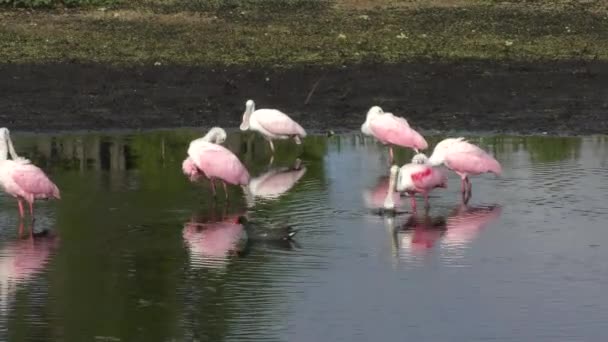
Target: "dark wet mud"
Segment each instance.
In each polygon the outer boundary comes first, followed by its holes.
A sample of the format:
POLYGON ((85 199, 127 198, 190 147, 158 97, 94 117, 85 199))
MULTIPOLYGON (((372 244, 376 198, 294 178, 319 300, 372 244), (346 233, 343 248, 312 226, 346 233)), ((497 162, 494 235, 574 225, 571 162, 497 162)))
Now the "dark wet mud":
POLYGON ((375 65, 328 67, 304 67, 289 69, 257 68, 213 68, 169 66, 116 67, 86 64, 0 65, 0 118, 3 126, 29 131, 120 129, 146 129, 188 126, 214 126, 235 127, 240 123, 245 101, 249 98, 255 99, 258 107, 275 107, 288 113, 310 130, 358 130, 368 108, 374 104, 409 119, 413 126, 427 132, 446 132, 463 131, 511 133, 584 134, 604 133, 608 131, 608 64, 604 62, 571 61, 526 63, 516 62, 463 61, 456 63, 423 62, 393 65, 375 65))

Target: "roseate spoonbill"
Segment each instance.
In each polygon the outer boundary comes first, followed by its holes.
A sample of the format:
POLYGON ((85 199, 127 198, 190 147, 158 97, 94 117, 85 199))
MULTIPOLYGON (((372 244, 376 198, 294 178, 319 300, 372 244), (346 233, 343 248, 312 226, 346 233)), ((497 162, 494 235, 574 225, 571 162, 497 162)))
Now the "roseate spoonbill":
POLYGON ((253 205, 255 198, 271 199, 275 199, 288 191, 303 177, 307 170, 306 167, 301 165, 301 160, 297 159, 292 169, 288 167, 274 168, 250 180, 246 193, 248 204, 253 205))
POLYGON ((385 112, 378 106, 373 106, 368 111, 365 122, 361 125, 361 130, 364 134, 372 136, 384 144, 389 144, 389 163, 393 162, 393 145, 411 148, 417 153, 421 150, 427 149, 428 145, 425 139, 418 132, 411 128, 406 119, 396 116, 391 113, 385 112))
POLYGON ((272 139, 286 139, 293 138, 297 145, 302 144, 301 139, 305 138, 307 134, 303 128, 286 114, 276 109, 261 109, 255 110, 255 105, 253 100, 246 101, 246 109, 243 115, 243 119, 240 128, 243 131, 250 130, 257 131, 262 134, 269 144, 273 154, 275 150, 272 139))
POLYGON ((35 199, 48 199, 53 198, 60 199, 60 192, 58 188, 46 175, 41 169, 32 164, 30 160, 20 157, 16 154, 10 137, 9 129, 3 128, 0 131, 0 185, 6 193, 16 198, 18 202, 20 217, 22 220, 25 216, 23 206, 24 199, 29 204, 31 220, 35 221, 33 206, 35 199), (7 159, 9 152, 13 160, 7 159))
POLYGON ((414 156, 413 162, 423 164, 428 164, 433 166, 437 166, 443 164, 448 168, 458 174, 461 178, 461 189, 464 201, 467 202, 471 194, 472 186, 468 176, 473 175, 490 172, 500 176, 502 170, 500 164, 495 158, 477 146, 466 141, 462 136, 458 138, 448 138, 443 140, 436 145, 430 158, 421 153, 414 156))
POLYGON ((416 205, 415 194, 419 193, 423 195, 425 202, 425 208, 429 208, 428 193, 436 188, 447 188, 447 178, 443 171, 430 165, 409 163, 404 165, 400 168, 394 164, 390 169, 389 190, 386 195, 384 207, 387 210, 394 210, 393 194, 390 190, 394 184, 394 189, 399 192, 404 192, 410 195, 412 210, 416 212, 416 205))
POLYGON ((216 179, 220 179, 223 185, 226 198, 228 198, 226 183, 243 186, 248 184, 250 177, 246 168, 232 152, 219 144, 225 141, 226 137, 226 132, 221 128, 217 127, 213 127, 204 137, 193 140, 190 144, 187 152, 188 156, 182 165, 183 172, 192 180, 203 175, 210 180, 214 197, 216 197, 216 191, 214 181, 216 179))

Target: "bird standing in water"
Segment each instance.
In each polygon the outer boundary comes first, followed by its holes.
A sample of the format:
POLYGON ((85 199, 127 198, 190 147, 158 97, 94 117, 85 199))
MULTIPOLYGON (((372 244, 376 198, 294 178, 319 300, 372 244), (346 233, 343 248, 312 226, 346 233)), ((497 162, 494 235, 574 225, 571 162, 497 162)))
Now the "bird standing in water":
POLYGON ((384 205, 385 210, 394 210, 395 206, 393 198, 393 186, 396 191, 400 192, 404 192, 410 195, 412 210, 416 212, 416 205, 415 194, 419 193, 423 195, 425 203, 425 208, 429 208, 428 194, 435 188, 447 188, 447 177, 442 171, 429 165, 411 163, 403 165, 401 168, 393 164, 390 171, 389 186, 384 205))
POLYGON ((246 101, 246 109, 243 115, 243 119, 240 128, 242 131, 251 130, 261 133, 269 143, 272 152, 274 155, 275 148, 272 141, 274 139, 286 139, 293 138, 297 145, 302 143, 301 139, 306 137, 306 131, 296 122, 283 112, 275 109, 261 109, 255 110, 255 105, 253 100, 246 101))
POLYGON ((182 167, 183 172, 193 181, 202 174, 210 180, 214 197, 216 196, 216 191, 214 181, 216 179, 221 179, 224 188, 226 199, 228 198, 226 183, 237 185, 245 186, 249 183, 250 177, 249 173, 245 167, 234 153, 219 144, 224 142, 226 138, 226 133, 222 128, 214 127, 203 137, 192 141, 189 146, 188 151, 188 158, 183 162, 182 167))
POLYGON ((421 153, 414 156, 413 161, 420 164, 427 164, 433 166, 437 166, 443 164, 449 169, 458 174, 461 178, 461 188, 463 200, 466 203, 470 199, 472 188, 468 175, 477 175, 489 172, 500 175, 502 171, 500 163, 492 156, 477 146, 468 142, 463 138, 448 138, 443 140, 436 145, 430 158, 421 153))
POLYGON ((46 175, 41 169, 32 164, 30 160, 20 157, 15 152, 10 136, 10 131, 6 128, 0 128, 0 184, 4 191, 17 199, 19 208, 20 218, 24 220, 25 216, 23 205, 24 199, 29 205, 31 221, 35 220, 33 205, 36 199, 49 199, 53 198, 60 199, 60 192, 58 188, 46 175), (12 159, 8 159, 9 152, 12 159))
POLYGON ((384 144, 389 144, 389 163, 392 164, 394 158, 392 145, 396 145, 413 149, 417 153, 421 150, 427 149, 428 145, 425 139, 416 131, 410 127, 406 119, 395 116, 391 113, 386 113, 378 106, 371 107, 366 116, 366 121, 361 125, 361 130, 364 134, 372 136, 384 144))

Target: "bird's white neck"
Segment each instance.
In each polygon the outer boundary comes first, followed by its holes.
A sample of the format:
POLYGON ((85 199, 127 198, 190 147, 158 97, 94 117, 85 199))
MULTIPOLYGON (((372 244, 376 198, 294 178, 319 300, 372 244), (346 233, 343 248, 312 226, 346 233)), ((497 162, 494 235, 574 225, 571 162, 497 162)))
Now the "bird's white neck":
POLYGON ((249 100, 246 104, 246 109, 243 115, 242 123, 241 123, 240 128, 243 132, 249 129, 250 121, 251 114, 253 113, 255 109, 255 105, 253 101, 249 100))
POLYGON ((384 203, 384 209, 388 210, 392 210, 395 206, 393 198, 394 193, 395 189, 395 184, 398 172, 398 167, 396 166, 392 166, 390 172, 389 183, 387 191, 387 194, 384 203))
POLYGON ((11 141, 10 136, 10 131, 6 128, 0 128, 0 160, 7 160, 10 152, 10 155, 13 160, 18 159, 18 156, 11 141))
POLYGON ((218 144, 221 139, 221 137, 224 133, 222 129, 217 127, 215 127, 210 130, 203 138, 203 140, 209 142, 218 144))

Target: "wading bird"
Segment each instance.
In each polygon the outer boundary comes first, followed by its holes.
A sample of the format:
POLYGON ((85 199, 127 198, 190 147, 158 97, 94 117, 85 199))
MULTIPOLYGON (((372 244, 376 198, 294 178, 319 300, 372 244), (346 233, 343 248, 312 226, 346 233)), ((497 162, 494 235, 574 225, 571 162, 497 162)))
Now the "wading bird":
POLYGON ((464 203, 470 199, 472 186, 468 176, 490 172, 500 176, 502 170, 499 162, 486 152, 477 146, 468 142, 463 137, 458 138, 448 138, 443 140, 436 145, 430 158, 421 153, 416 155, 413 159, 414 163, 425 164, 436 166, 443 164, 448 168, 458 174, 461 178, 461 189, 464 203))
POLYGON ((29 205, 31 220, 35 221, 33 206, 35 199, 48 199, 53 198, 60 199, 60 192, 58 188, 46 175, 41 169, 34 165, 27 159, 18 156, 15 151, 10 136, 10 131, 6 128, 0 128, 0 184, 5 192, 17 199, 19 208, 20 218, 25 218, 23 203, 24 199, 29 205), (12 160, 8 159, 9 152, 12 160))
POLYGON ((224 142, 226 138, 226 132, 221 128, 217 127, 213 127, 204 137, 193 140, 190 144, 187 152, 188 156, 182 165, 182 170, 191 180, 195 180, 203 175, 210 180, 214 197, 216 197, 216 191, 214 182, 217 178, 222 181, 226 198, 228 198, 226 183, 245 186, 249 183, 250 176, 246 168, 232 152, 219 144, 224 142))
POLYGON ((416 212, 416 205, 415 194, 419 193, 423 195, 425 203, 425 208, 429 208, 428 194, 435 188, 447 188, 447 178, 443 171, 430 165, 410 163, 404 165, 400 168, 394 164, 390 170, 389 187, 386 196, 384 207, 385 210, 394 210, 395 206, 393 198, 393 189, 399 192, 410 194, 412 210, 416 212))
POLYGON ((275 149, 272 140, 275 139, 286 139, 293 138, 297 145, 302 143, 301 139, 305 138, 307 134, 303 128, 286 114, 276 109, 261 109, 255 110, 255 105, 253 100, 246 101, 246 109, 243 115, 243 119, 240 128, 242 131, 251 130, 261 133, 269 143, 272 152, 274 153, 275 149))
POLYGON ((426 140, 416 131, 410 127, 406 119, 396 116, 391 113, 386 113, 378 106, 373 106, 368 111, 365 122, 361 125, 361 130, 364 134, 369 135, 374 137, 382 143, 389 146, 389 164, 393 162, 393 145, 405 147, 413 149, 416 153, 429 147, 426 140))

